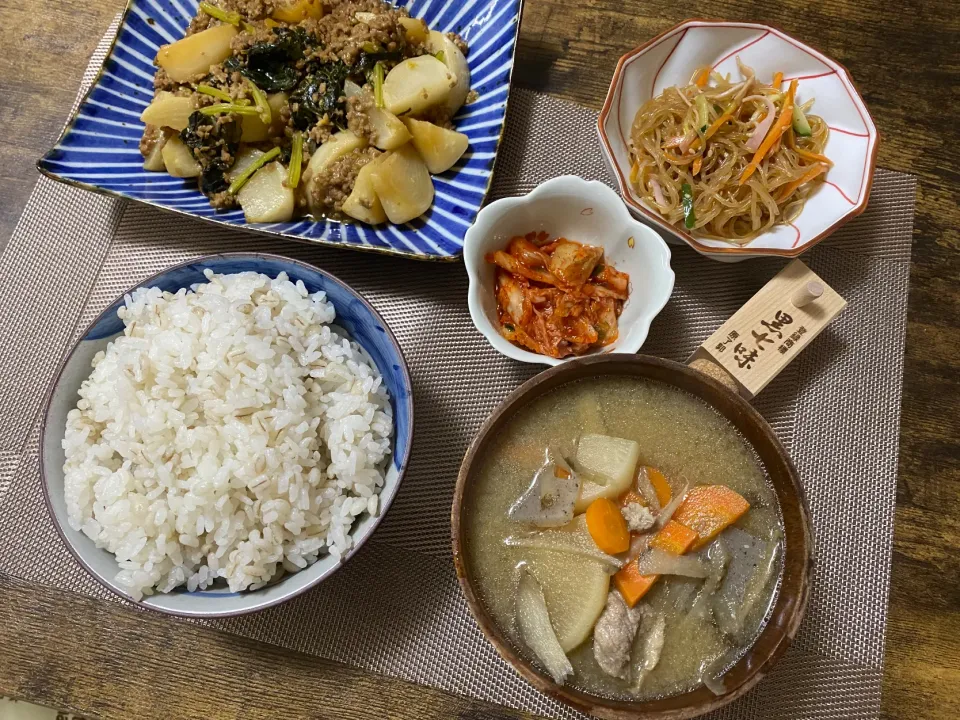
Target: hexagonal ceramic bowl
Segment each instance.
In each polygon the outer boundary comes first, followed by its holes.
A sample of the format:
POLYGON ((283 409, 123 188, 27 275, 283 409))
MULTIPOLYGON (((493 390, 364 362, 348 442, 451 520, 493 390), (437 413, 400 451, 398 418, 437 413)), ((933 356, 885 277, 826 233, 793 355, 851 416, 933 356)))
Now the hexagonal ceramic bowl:
POLYGON ((868 202, 878 143, 878 131, 848 72, 842 65, 775 28, 762 24, 716 21, 690 20, 670 29, 621 57, 597 124, 604 155, 617 180, 624 200, 635 217, 669 232, 667 240, 684 241, 699 252, 720 261, 731 261, 760 256, 796 257, 833 232, 840 225, 863 212, 868 202), (810 195, 801 214, 792 222, 774 227, 742 247, 690 233, 667 222, 635 192, 628 180, 630 173, 630 132, 635 114, 644 103, 674 85, 687 85, 695 69, 708 64, 720 73, 738 77, 737 56, 761 78, 770 80, 778 70, 784 73, 785 82, 797 78, 800 101, 815 98, 814 112, 825 119, 831 130, 825 154, 835 161, 824 182, 810 195))

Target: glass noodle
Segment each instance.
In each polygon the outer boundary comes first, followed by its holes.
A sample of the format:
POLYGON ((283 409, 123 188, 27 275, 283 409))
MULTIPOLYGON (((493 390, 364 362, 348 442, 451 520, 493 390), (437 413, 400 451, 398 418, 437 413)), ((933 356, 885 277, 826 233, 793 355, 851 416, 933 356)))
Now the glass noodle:
POLYGON ((793 220, 832 163, 823 154, 830 130, 821 117, 805 114, 814 102, 795 103, 797 81, 784 84, 780 72, 770 85, 761 81, 737 59, 742 79, 736 82, 707 67, 697 69, 687 87, 671 87, 642 106, 635 116, 631 132, 631 183, 639 195, 669 222, 701 236, 743 245, 777 224, 793 220))

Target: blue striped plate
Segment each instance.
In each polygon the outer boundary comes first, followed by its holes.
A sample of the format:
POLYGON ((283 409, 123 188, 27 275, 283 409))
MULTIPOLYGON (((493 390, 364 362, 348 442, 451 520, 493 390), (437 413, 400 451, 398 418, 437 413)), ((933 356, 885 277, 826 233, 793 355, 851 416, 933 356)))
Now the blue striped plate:
POLYGON ((435 260, 453 260, 462 254, 464 236, 483 203, 490 184, 494 162, 502 133, 523 0, 409 0, 404 4, 411 16, 424 18, 432 29, 459 33, 469 44, 468 62, 471 72, 471 85, 479 98, 463 108, 454 119, 455 128, 469 136, 470 146, 461 160, 449 171, 434 177, 436 195, 433 207, 425 216, 403 226, 385 225, 374 227, 330 221, 301 220, 287 223, 245 224, 242 211, 216 212, 191 180, 184 181, 165 174, 144 171, 138 145, 143 126, 138 117, 153 97, 154 58, 159 46, 181 38, 198 5, 197 0, 129 0, 113 45, 99 75, 53 149, 37 162, 39 171, 53 179, 90 190, 137 201, 220 224, 233 225, 291 239, 435 260))

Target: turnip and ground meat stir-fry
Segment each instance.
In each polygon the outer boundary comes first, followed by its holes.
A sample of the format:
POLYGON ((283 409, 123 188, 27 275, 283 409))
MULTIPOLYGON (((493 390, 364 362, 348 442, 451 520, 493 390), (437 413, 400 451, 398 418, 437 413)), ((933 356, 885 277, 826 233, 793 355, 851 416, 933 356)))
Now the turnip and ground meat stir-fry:
POLYGON ((468 138, 452 128, 451 117, 468 99, 470 80, 465 55, 467 46, 459 37, 430 30, 423 21, 378 0, 220 0, 216 3, 202 2, 183 39, 158 49, 155 98, 140 117, 146 125, 141 143, 145 169, 198 180, 200 189, 217 209, 241 207, 248 222, 283 222, 304 214, 373 223, 406 223, 428 211, 435 195, 431 175, 449 170, 467 150, 468 138))
POLYGON ((593 378, 555 389, 512 417, 495 442, 467 499, 467 547, 485 606, 507 635, 555 680, 609 697, 653 698, 683 692, 703 683, 720 693, 725 670, 739 659, 761 628, 774 595, 780 570, 781 524, 775 497, 752 451, 724 419, 698 399, 670 387, 637 379, 593 378))

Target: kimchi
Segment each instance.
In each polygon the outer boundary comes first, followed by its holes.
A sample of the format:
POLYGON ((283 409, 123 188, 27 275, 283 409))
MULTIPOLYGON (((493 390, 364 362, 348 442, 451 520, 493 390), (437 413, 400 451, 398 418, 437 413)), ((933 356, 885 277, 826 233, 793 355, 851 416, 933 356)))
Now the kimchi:
POLYGON ((618 338, 618 320, 629 292, 629 275, 616 270, 606 259, 603 248, 584 244, 562 238, 551 240, 545 231, 511 238, 506 248, 487 255, 485 260, 497 266, 495 288, 501 334, 512 343, 540 354, 555 358, 584 354, 596 348, 612 344, 618 338))

